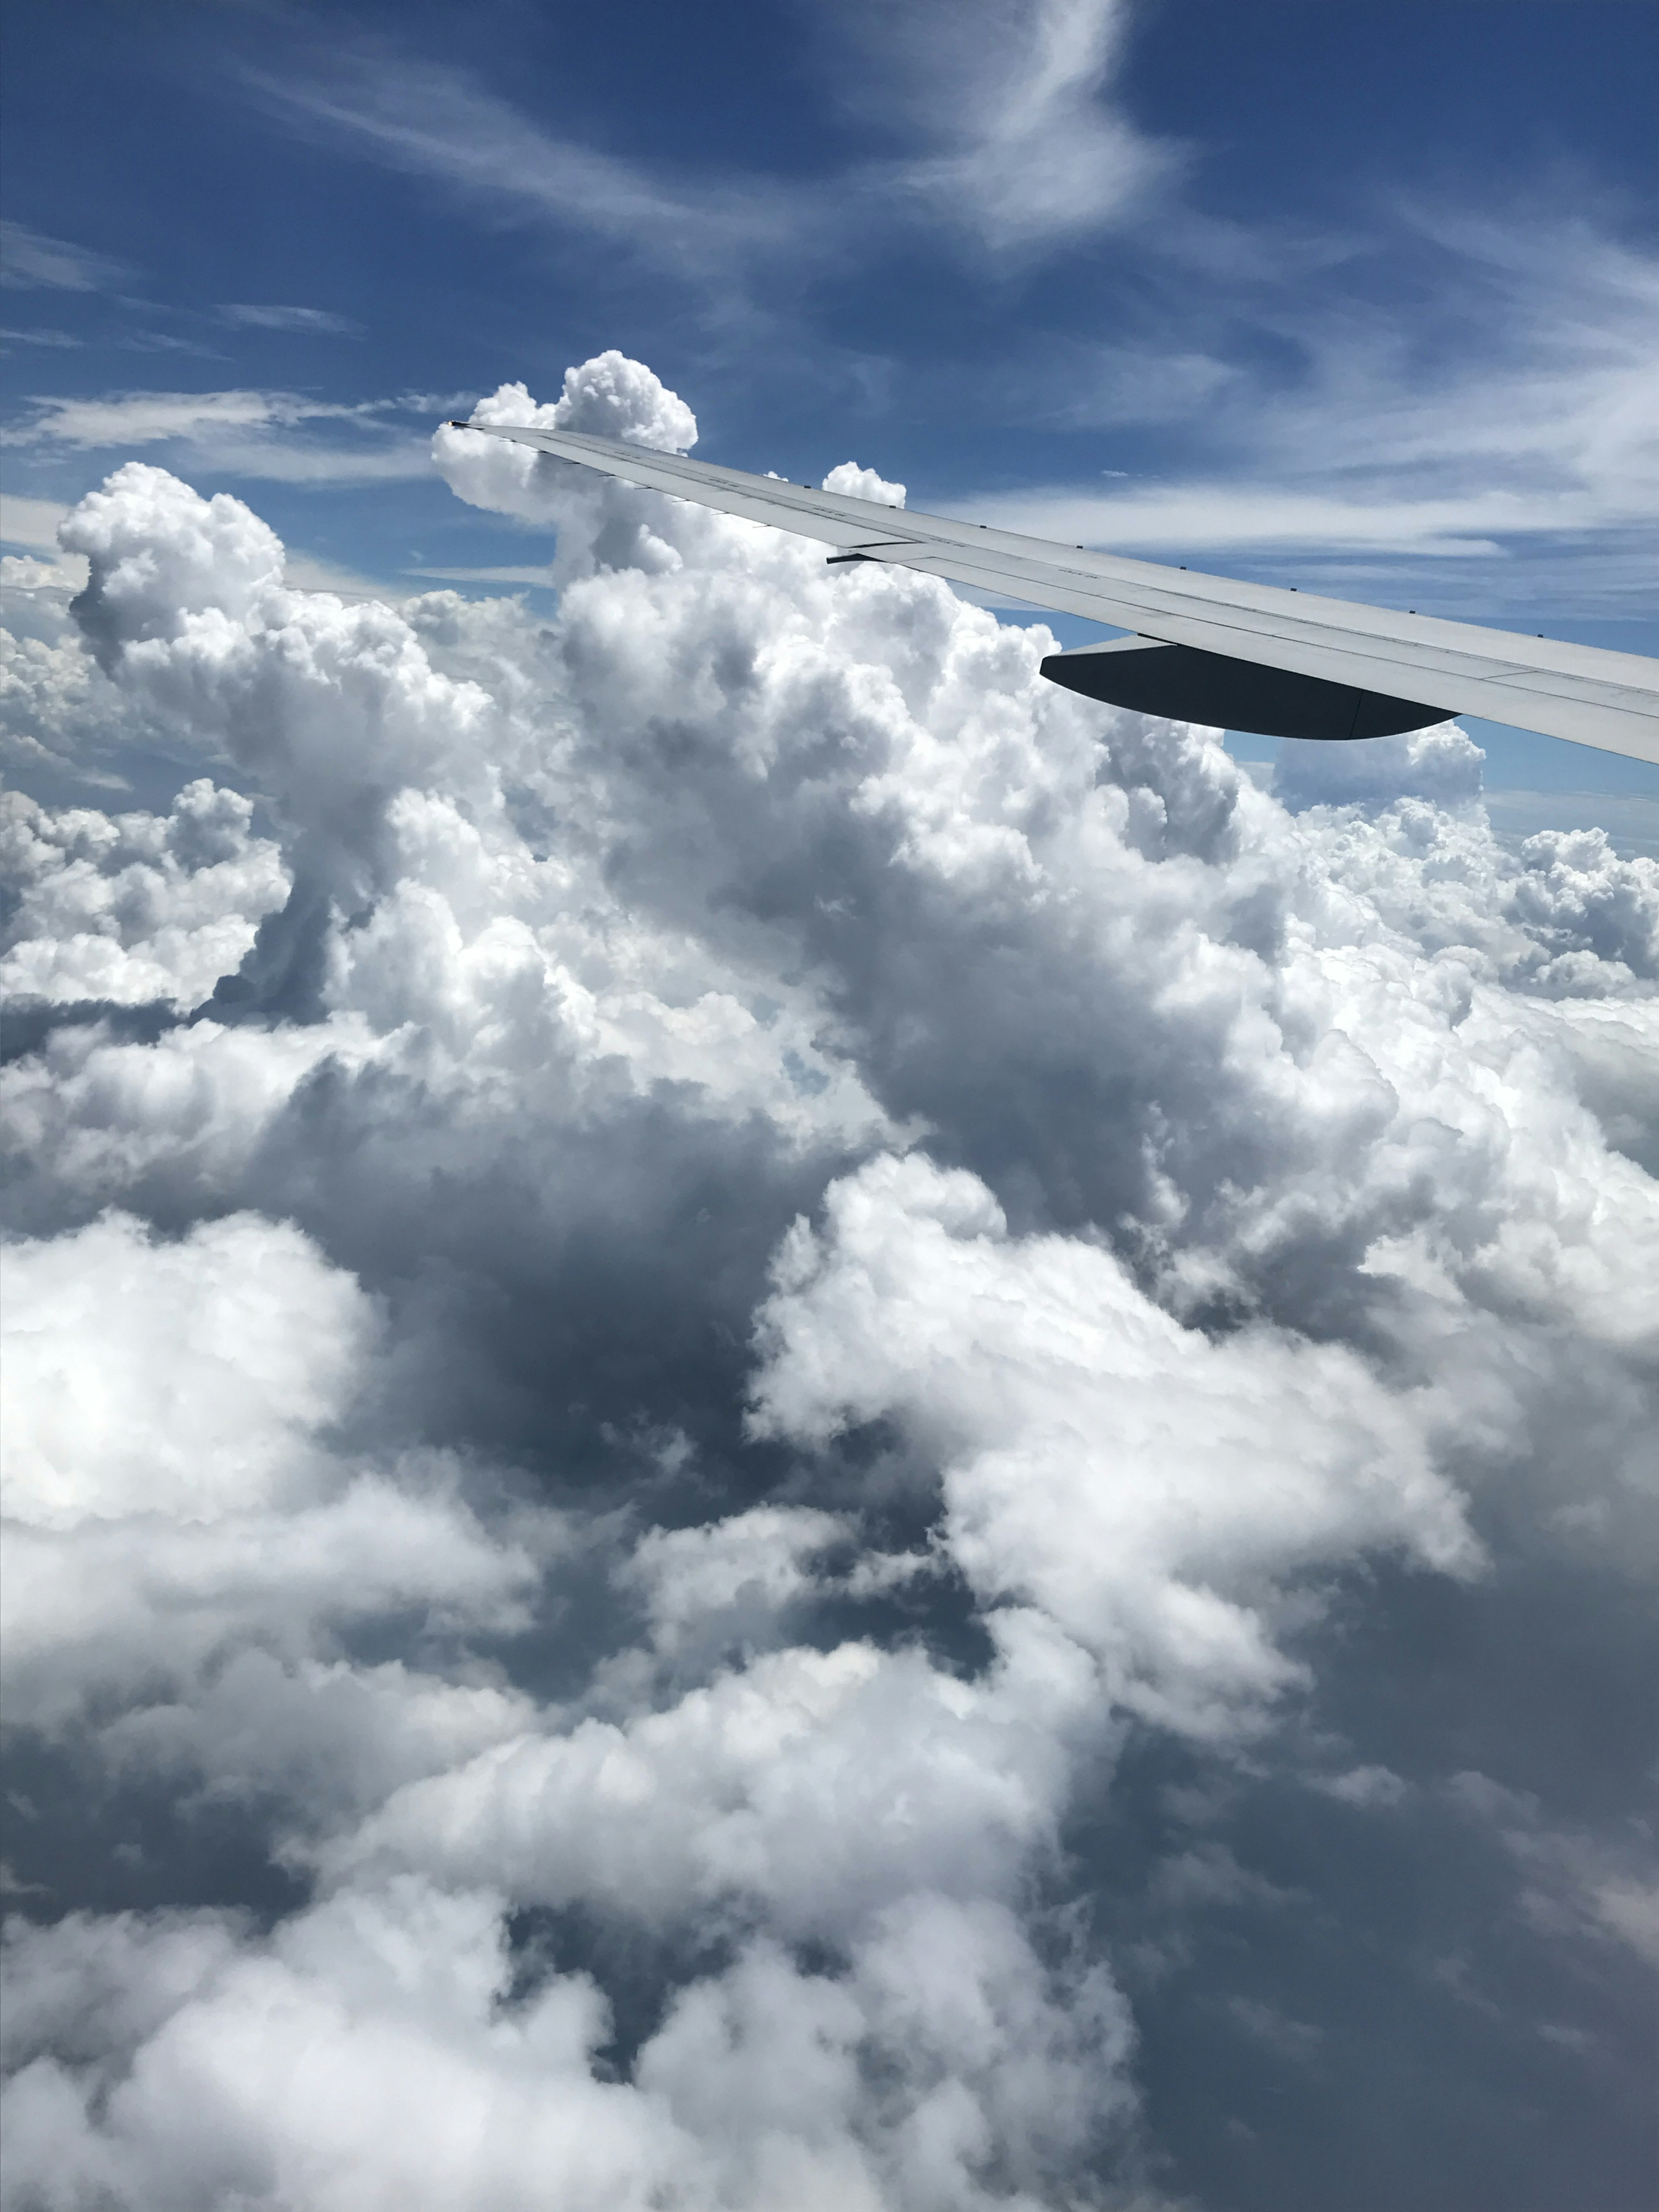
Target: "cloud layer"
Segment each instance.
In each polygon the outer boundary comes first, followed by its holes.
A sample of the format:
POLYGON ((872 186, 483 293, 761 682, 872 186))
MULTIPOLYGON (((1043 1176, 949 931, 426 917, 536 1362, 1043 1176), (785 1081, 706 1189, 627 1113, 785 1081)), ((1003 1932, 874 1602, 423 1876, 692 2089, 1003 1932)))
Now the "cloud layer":
MULTIPOLYGON (((1490 1613, 1494 1665, 1533 1637, 1517 1588, 1552 1619, 1636 1620, 1656 1560, 1653 1378, 1659 1297, 1659 872, 1586 833, 1501 845, 1480 808, 1478 752, 1455 728, 1291 760, 1259 791, 1206 732, 1088 707, 1039 680, 1045 632, 1007 629, 931 578, 823 566, 820 550, 446 428, 433 452, 461 499, 556 532, 557 614, 437 591, 395 605, 295 589, 276 536, 242 503, 128 462, 63 524, 88 577, 60 632, 19 652, 19 697, 59 761, 120 762, 111 729, 165 730, 182 769, 164 811, 13 802, 8 1290, 8 1697, 32 1780, 12 1849, 8 2142, 20 2203, 932 2207, 1333 2201, 1314 2153, 1274 2195, 1220 2179, 1160 2100, 1160 2024, 1220 2041, 1216 2094, 1256 2142, 1274 2125, 1248 2069, 1284 2069, 1351 2170, 1354 2085, 1376 2071, 1346 1991, 1397 1950, 1407 2014, 1389 2062, 1516 2013, 1530 2045, 1483 2110, 1510 2203, 1537 2203, 1510 2117, 1542 2104, 1600 2182, 1635 2170, 1640 2100, 1618 2048, 1651 1931, 1625 1778, 1551 1771, 1538 1718, 1482 1708, 1449 1748, 1415 1662, 1360 1664, 1403 1621, 1490 1613), (1480 1897, 1401 1947, 1376 1942, 1392 1882, 1478 1859, 1480 1897), (149 1842, 81 1889, 52 1824, 143 1806, 149 1842), (1341 1855, 1286 1873, 1282 1843, 1325 1822, 1389 1873, 1356 1902, 1341 1855), (1293 1944, 1247 1936, 1300 1890, 1329 1972, 1296 1986, 1293 1944)), ((610 353, 571 371, 550 410, 509 384, 478 411, 689 446, 695 418, 644 367, 610 353)), ((1639 1663, 1636 1626, 1560 1673, 1567 1705, 1639 1663)))

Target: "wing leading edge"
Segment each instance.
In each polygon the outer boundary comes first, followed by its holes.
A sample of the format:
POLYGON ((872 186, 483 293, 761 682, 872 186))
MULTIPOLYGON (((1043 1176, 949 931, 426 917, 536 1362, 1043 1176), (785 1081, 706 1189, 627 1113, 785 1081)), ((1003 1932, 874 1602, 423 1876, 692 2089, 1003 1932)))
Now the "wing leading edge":
POLYGON ((1078 615, 1136 635, 1048 657, 1042 673, 1084 696, 1143 711, 1271 735, 1343 738, 1383 735, 1467 713, 1659 764, 1659 661, 1188 572, 793 484, 626 442, 561 430, 459 422, 452 427, 507 439, 634 483, 817 539, 834 548, 831 562, 886 561, 1047 610, 1078 615))

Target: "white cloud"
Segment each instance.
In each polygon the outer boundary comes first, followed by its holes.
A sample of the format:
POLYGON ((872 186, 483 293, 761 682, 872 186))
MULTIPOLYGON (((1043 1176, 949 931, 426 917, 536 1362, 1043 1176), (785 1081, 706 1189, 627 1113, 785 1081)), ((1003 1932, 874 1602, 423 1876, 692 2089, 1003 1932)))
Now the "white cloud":
POLYGON ((34 549, 28 554, 0 556, 0 588, 29 592, 75 592, 86 582, 85 563, 76 557, 62 556, 58 550, 57 527, 69 510, 57 502, 7 494, 0 501, 0 543, 34 549), (52 554, 50 560, 34 557, 38 551, 52 554))
POLYGON ((877 471, 849 461, 834 466, 823 478, 823 488, 833 492, 861 497, 902 508, 906 501, 906 486, 883 479, 877 471))
POLYGON ((506 1975, 490 1899, 438 1897, 409 1884, 384 1899, 345 1899, 289 1927, 270 1951, 244 1951, 210 1922, 131 1934, 123 1957, 104 1935, 68 1923, 58 1938, 33 1937, 14 1965, 26 1989, 46 1975, 84 2002, 87 1982, 135 2009, 164 2012, 106 2116, 92 2106, 96 2078, 42 2055, 15 2077, 7 2114, 17 2175, 46 2203, 114 2187, 134 2206, 191 2205, 273 2191, 321 2208, 365 2203, 531 2205, 554 2186, 563 2203, 597 2208, 665 2185, 688 2146, 662 2113, 635 2093, 594 2081, 587 2057, 604 2033, 603 2008, 591 1985, 576 1978, 555 1981, 529 2006, 496 2021, 491 2003, 506 1975), (141 1985, 163 1967, 173 1975, 171 2006, 141 1985))
MULTIPOLYGON (((72 757, 90 782, 125 789, 125 779, 100 763, 133 738, 137 716, 99 671, 79 637, 61 617, 44 624, 46 635, 17 635, 0 628, 0 745, 13 775, 46 765, 60 768, 72 757)), ((78 556, 65 556, 58 565, 37 564, 47 579, 30 581, 28 599, 57 615, 76 580, 61 573, 64 568, 86 567, 78 556)))
POLYGON ((487 806, 494 779, 479 742, 495 710, 478 686, 454 683, 434 671, 404 619, 378 602, 348 605, 326 595, 286 589, 284 548, 245 506, 223 493, 207 502, 165 471, 133 461, 85 500, 60 529, 60 543, 89 559, 91 578, 76 610, 85 632, 106 669, 118 672, 151 708, 268 778, 274 798, 310 831, 310 844, 331 867, 373 868, 389 793, 447 757, 446 785, 487 806), (349 739, 341 726, 341 709, 357 724, 349 739))
POLYGON ((115 2185, 135 2208, 201 2205, 258 2191, 324 2208, 398 2203, 422 2208, 605 2207, 673 2199, 691 2212, 757 2212, 776 2203, 868 2212, 895 2202, 978 2207, 1018 2201, 984 2173, 989 2142, 1025 2203, 1114 2116, 1102 2069, 1122 2047, 1121 2020, 1087 1993, 1063 2014, 1014 1930, 991 1917, 910 1914, 868 1946, 850 1982, 806 1972, 764 1942, 684 1992, 641 2052, 633 2082, 596 2079, 592 2059, 608 2027, 604 2001, 584 1975, 553 1975, 514 2004, 500 2004, 511 1978, 490 1895, 445 1895, 407 1880, 376 1893, 344 1895, 295 1918, 268 1941, 239 1945, 223 1922, 206 1916, 100 1926, 76 1919, 20 1938, 10 1957, 21 2011, 6 2120, 13 2174, 47 2204, 115 2185), (1018 2042, 1023 2059, 1006 2110, 984 2071, 990 2048, 1018 2042), (98 2047, 56 2056, 94 2006, 101 2025, 98 2047), (952 2004, 933 2010, 921 1993, 946 1977, 952 2004), (886 2065, 878 2085, 866 2063, 878 2052, 886 2065))
MULTIPOLYGON (((210 1811, 309 1889, 274 1922, 92 1911, 15 1937, 9 2158, 46 2203, 117 2188, 139 2207, 276 2195, 309 2203, 624 2203, 676 2186, 689 2206, 1047 2204, 1137 2185, 1131 1988, 1146 1946, 1105 1890, 1147 1807, 1120 1747, 1224 1767, 1198 1842, 1159 1847, 1144 1884, 1167 1986, 1209 1917, 1285 1908, 1227 1819, 1228 1796, 1293 1750, 1297 1819, 1367 1820, 1382 1850, 1444 1801, 1433 1762, 1319 1712, 1353 1621, 1498 1563, 1480 1600, 1493 1620, 1526 1573, 1638 1577, 1652 1561, 1650 1323, 1659 1304, 1653 995, 1659 872, 1573 836, 1508 850, 1483 816, 1475 750, 1448 729, 1301 780, 1296 811, 1245 780, 1207 732, 1089 707, 1040 681, 1046 632, 1006 629, 931 578, 823 566, 819 549, 445 429, 435 455, 462 498, 557 532, 555 611, 435 591, 395 606, 300 591, 281 542, 246 505, 129 461, 62 525, 90 572, 75 645, 24 640, 9 661, 18 730, 71 763, 116 759, 163 728, 185 793, 171 810, 22 807, 25 902, 9 957, 74 987, 91 959, 185 1006, 220 960, 243 963, 209 1017, 63 1020, 4 1069, 17 1494, 8 1690, 32 1747, 189 1826, 210 1811)), ((1620 1957, 1641 1907, 1618 1852, 1573 1887, 1505 1842, 1522 1941, 1620 1957)), ((691 410, 640 365, 611 354, 573 371, 550 410, 508 384, 484 408, 690 445, 691 410)), ((1210 2015, 1267 2051, 1346 2064, 1334 1996, 1217 1983, 1210 2015)), ((1482 1815, 1494 1833, 1607 1838, 1540 1809, 1482 1815)), ((70 1904, 74 1853, 21 1860, 18 1877, 70 1904)), ((1351 1902, 1323 1889, 1305 1924, 1341 1929, 1351 1902)))
POLYGON ((477 566, 417 566, 405 570, 406 574, 452 582, 505 583, 524 586, 548 587, 553 581, 550 564, 535 565, 508 564, 477 566))
POLYGON ((38 401, 35 422, 12 435, 14 443, 52 441, 86 448, 145 444, 220 430, 264 428, 274 423, 287 425, 319 416, 348 417, 354 410, 286 395, 251 391, 190 393, 145 392, 99 398, 38 401))
POLYGON ((898 15, 867 7, 842 11, 837 29, 852 41, 859 61, 848 73, 848 97, 927 147, 894 167, 890 183, 925 208, 933 222, 964 234, 992 254, 1026 254, 1083 238, 1139 213, 1181 164, 1179 149, 1143 134, 1106 95, 1125 41, 1129 14, 1120 0, 1036 0, 1029 5, 921 6, 898 15))
MULTIPOLYGON (((178 1698, 188 1710, 233 1655, 251 1646, 272 1649, 295 1667, 352 1627, 419 1620, 434 1632, 511 1633, 529 1626, 538 1563, 523 1547, 497 1540, 453 1495, 453 1470, 413 1465, 346 1480, 338 1494, 287 1512, 252 1509, 205 1522, 138 1512, 122 1523, 99 1516, 67 1532, 24 1522, 6 1532, 7 1572, 26 1595, 9 1608, 4 1633, 9 1720, 49 1734, 71 1735, 121 1696, 152 1709, 178 1698)), ((105 1754, 151 1753, 173 1732, 106 1725, 105 1754)), ((207 1759, 231 1766, 235 1781, 264 1780, 270 1757, 207 1759)), ((210 1730, 181 1733, 212 1748, 210 1730)))
POLYGON ((723 1639, 763 1643, 775 1640, 775 1617, 792 1602, 813 1593, 820 1580, 813 1566, 817 1556, 853 1534, 846 1520, 809 1508, 764 1507, 708 1527, 648 1532, 618 1571, 617 1579, 645 1597, 653 1644, 675 1654, 690 1640, 704 1638, 712 1626, 723 1639))
POLYGON ((1602 793, 1591 789, 1558 791, 1504 786, 1488 791, 1486 802, 1494 829, 1512 841, 1524 841, 1534 834, 1601 829, 1620 856, 1659 859, 1659 796, 1640 793, 1602 793))
POLYGON ((8 1513, 34 1526, 63 1528, 86 1518, 154 1511, 190 1521, 218 1519, 228 1509, 269 1504, 289 1479, 304 1480, 309 1435, 339 1415, 375 1326, 359 1286, 329 1267, 292 1226, 240 1215, 202 1226, 183 1244, 152 1242, 135 1221, 116 1215, 68 1237, 10 1246, 5 1372, 8 1513))
POLYGON ((586 1903, 658 1927, 756 1910, 788 1939, 850 1940, 896 1901, 917 1894, 1012 1900, 1027 1863, 1052 1846, 1067 1778, 1066 1735, 1094 1735, 1100 1684, 1085 1654, 1038 1615, 1009 1613, 995 1622, 999 1661, 979 1684, 965 1685, 914 1653, 882 1653, 863 1643, 765 1653, 657 1712, 635 1713, 621 1724, 588 1717, 567 1732, 537 1732, 494 1747, 470 1765, 403 1790, 326 1855, 334 1872, 412 1865, 465 1883, 492 1879, 525 1903, 586 1903))
POLYGON ((33 556, 0 556, 0 588, 23 592, 72 594, 83 587, 86 579, 84 565, 70 556, 46 562, 33 556))
POLYGON ((86 809, 52 817, 17 793, 0 797, 0 862, 21 899, 0 941, 0 991, 16 997, 138 1004, 164 1000, 184 1010, 206 999, 221 975, 234 973, 252 945, 259 921, 283 905, 292 886, 275 843, 250 836, 252 803, 204 779, 185 787, 167 817, 137 813, 113 817, 86 809))
POLYGON ((779 1261, 777 1292, 762 1314, 757 1405, 763 1431, 818 1442, 849 1423, 896 1418, 944 1477, 945 1545, 986 1599, 1034 1601, 1101 1657, 1115 1701, 1199 1734, 1236 1725, 1236 1705, 1273 1692, 1293 1677, 1263 1619, 1276 1577, 1366 1546, 1400 1545, 1443 1570, 1468 1571, 1477 1557, 1456 1498, 1427 1463, 1420 1413, 1378 1387, 1349 1353, 1249 1331, 1214 1346, 1153 1307, 1111 1255, 1065 1237, 1010 1240, 1000 1210, 981 1182, 916 1158, 875 1161, 827 1193, 824 1237, 798 1224, 779 1261))
POLYGON ((54 1173, 94 1210, 145 1187, 173 1188, 189 1211, 216 1209, 241 1186, 254 1157, 308 1078, 324 1063, 351 1063, 351 1024, 284 1025, 273 1035, 206 1019, 164 1032, 153 1047, 131 1043, 98 1025, 56 1031, 40 1054, 15 1064, 5 1088, 7 1142, 16 1168, 51 1157, 54 1173))
POLYGON ((1379 802, 1385 805, 1402 798, 1423 798, 1448 811, 1480 805, 1483 756, 1455 722, 1354 745, 1285 739, 1281 744, 1273 775, 1273 794, 1295 812, 1316 805, 1349 805, 1379 802))
POLYGON ((284 581, 294 590, 325 592, 344 599, 385 599, 387 586, 357 570, 320 556, 289 548, 284 569, 284 581))
MULTIPOLYGON (((473 404, 469 420, 502 427, 571 429, 602 436, 626 435, 667 452, 684 452, 697 441, 697 425, 690 409, 654 377, 614 349, 568 372, 559 400, 538 406, 522 383, 505 386, 473 404)), ((432 454, 441 470, 465 484, 465 495, 473 502, 538 522, 567 514, 593 481, 532 448, 502 439, 483 440, 445 422, 434 434, 432 454)))
POLYGON ((512 1625, 535 1572, 520 1543, 496 1543, 455 1495, 452 1469, 410 1461, 387 1472, 352 1467, 328 1437, 373 1377, 378 1320, 362 1291, 290 1225, 243 1213, 199 1225, 177 1244, 154 1240, 132 1218, 112 1214, 71 1236, 12 1244, 7 1250, 5 1553, 11 1590, 3 1627, 9 1707, 14 1720, 61 1728, 86 1698, 125 1685, 178 1686, 227 1650, 265 1644, 301 1657, 331 1624, 422 1607, 435 1616, 512 1625))
MULTIPOLYGON (((59 554, 58 530, 70 510, 60 502, 7 495, 0 504, 0 542, 57 554, 55 561, 29 562, 8 556, 4 581, 19 588, 82 590, 88 579, 84 556, 59 554)), ((284 580, 295 589, 331 591, 344 596, 361 597, 383 595, 386 587, 347 567, 291 547, 287 551, 284 580)))

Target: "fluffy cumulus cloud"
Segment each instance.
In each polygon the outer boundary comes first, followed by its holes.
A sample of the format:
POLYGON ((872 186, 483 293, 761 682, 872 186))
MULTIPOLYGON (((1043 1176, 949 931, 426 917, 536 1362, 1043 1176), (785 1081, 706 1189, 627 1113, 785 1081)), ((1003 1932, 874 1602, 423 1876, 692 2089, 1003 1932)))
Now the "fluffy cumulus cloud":
POLYGON ((1407 1396, 1386 1392, 1346 1348, 1248 1327, 1216 1342, 1174 1322, 1143 1294, 1112 1254, 1067 1236, 1010 1240, 1002 1212, 982 1182, 912 1157, 882 1159, 829 1189, 823 1239, 798 1223, 780 1258, 777 1293, 762 1314, 769 1358, 760 1379, 762 1426, 814 1440, 849 1422, 897 1414, 942 1471, 945 1540, 987 1600, 1030 1599, 1103 1660, 1116 1703, 1202 1732, 1232 1721, 1230 1701, 1279 1687, 1286 1668, 1243 1593, 1296 1562, 1395 1542, 1449 1572, 1468 1566, 1473 1551, 1457 1502, 1431 1468, 1418 1409, 1407 1396))
POLYGON ((291 885, 276 843, 250 835, 252 802, 204 778, 185 787, 165 817, 137 812, 114 817, 87 808, 48 814, 20 792, 4 794, 3 842, 8 879, 19 895, 0 969, 0 986, 9 998, 131 1005, 160 1001, 185 1011, 209 996, 221 976, 237 969, 255 941, 259 921, 284 905, 291 885))
MULTIPOLYGON (((276 536, 240 502, 130 462, 62 524, 85 586, 13 650, 14 762, 81 765, 83 803, 9 799, 6 1662, 19 1777, 9 1843, 8 2185, 20 2205, 1012 2207, 1335 2202, 1376 2079, 1436 2051, 1484 2070, 1482 2150, 1516 2206, 1548 2201, 1513 2115, 1550 2108, 1611 2190, 1633 2168, 1639 2095, 1616 2048, 1650 1943, 1638 1813, 1614 1761, 1546 1756, 1571 1712, 1629 1712, 1653 1568, 1659 1239, 1659 871, 1585 832, 1505 847, 1485 819, 1476 750, 1455 728, 1286 758, 1264 792, 1203 731, 1091 707, 1039 680, 1046 640, 894 569, 825 570, 820 549, 448 428, 434 457, 460 499, 556 533, 557 612, 437 592, 394 605, 296 588, 276 536), (164 732, 175 784, 146 811, 111 797, 134 732, 164 732), (1387 1914, 1448 1869, 1437 1925, 1394 1942, 1387 1914), (1472 1649, 1455 1729, 1425 1653, 1472 1649), (1510 1662, 1536 1685, 1539 1619, 1558 1639, 1550 1692, 1504 1693, 1510 1662), (1164 2071, 1172 2046, 1207 2053, 1204 2101, 1164 2071), (1468 2056, 1502 2019, 1529 2044, 1468 2056)), ((508 384, 475 411, 689 447, 696 420, 647 368, 612 352, 571 370, 550 406, 508 384)), ((899 504, 904 491, 847 462, 834 483, 899 504)), ((1383 2164, 1377 2203, 1429 2171, 1383 2164)))

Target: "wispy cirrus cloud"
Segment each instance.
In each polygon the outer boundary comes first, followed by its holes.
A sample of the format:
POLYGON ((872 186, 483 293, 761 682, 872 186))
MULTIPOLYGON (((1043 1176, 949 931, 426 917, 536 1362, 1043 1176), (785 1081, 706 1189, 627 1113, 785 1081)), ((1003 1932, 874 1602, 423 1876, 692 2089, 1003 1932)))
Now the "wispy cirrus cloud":
MULTIPOLYGON (((1306 302, 1258 291, 1241 303, 1273 349, 1171 356, 1162 378, 1156 347, 1053 348, 1011 381, 1011 404, 1060 428, 1169 425, 1185 432, 1188 465, 1168 475, 1066 482, 977 496, 973 507, 1037 534, 1158 552, 1261 553, 1383 561, 1456 562, 1468 574, 1459 589, 1490 606, 1545 592, 1584 612, 1632 612, 1659 554, 1659 392, 1650 370, 1659 349, 1659 260, 1572 216, 1516 223, 1440 217, 1431 236, 1439 255, 1437 285, 1407 324, 1391 305, 1349 296, 1306 302), (1559 575, 1540 581, 1537 561, 1553 562, 1559 575)), ((1428 220, 1411 207, 1395 212, 1405 238, 1420 244, 1428 220)))
POLYGON ((0 345, 23 344, 53 350, 77 349, 84 342, 70 333, 50 328, 30 330, 0 328, 0 345))
POLYGON ((258 95, 301 127, 345 140, 384 166, 434 179, 520 221, 578 230, 631 249, 653 264, 705 279, 799 247, 806 232, 833 234, 822 196, 738 176, 696 179, 605 153, 550 131, 460 72, 394 54, 360 52, 331 60, 327 70, 252 79, 258 95))
POLYGON ((1028 255, 1073 242, 1130 219, 1184 167, 1184 149, 1140 129, 1111 95, 1131 22, 1124 0, 1043 0, 1018 7, 927 0, 902 10, 870 5, 837 11, 830 33, 842 48, 838 77, 844 105, 886 126, 909 150, 871 177, 938 225, 998 257, 1028 255))
POLYGON ((46 234, 16 222, 0 222, 0 286, 17 289, 46 289, 79 292, 100 291, 130 280, 133 271, 121 261, 83 246, 46 234))
POLYGON ((1652 360, 1659 350, 1659 266, 1594 220, 1552 205, 1493 215, 1443 202, 1374 206, 1364 235, 1254 229, 1201 212, 1188 185, 1188 150, 1139 127, 1115 90, 1133 19, 1121 0, 1033 0, 1027 5, 946 7, 927 1, 909 10, 855 5, 821 27, 819 92, 859 125, 865 148, 825 183, 635 161, 561 136, 462 72, 365 49, 260 84, 261 94, 306 131, 322 131, 384 164, 426 176, 519 223, 602 242, 690 284, 717 318, 759 316, 780 333, 813 280, 925 236, 1005 276, 1111 234, 1138 273, 1137 304, 1110 333, 1048 330, 1041 313, 1015 319, 995 366, 979 357, 912 393, 919 404, 986 416, 988 392, 1002 391, 1002 420, 1064 432, 1160 431, 1186 447, 1170 473, 1088 474, 958 501, 1040 534, 1200 558, 1250 556, 1365 565, 1405 587, 1411 563, 1456 564, 1468 608, 1566 595, 1578 612, 1626 611, 1645 559, 1659 486, 1652 360), (1541 582, 1530 556, 1550 547, 1562 556, 1541 582), (1403 313, 1395 279, 1409 265, 1414 297, 1403 313))
POLYGON ((139 391, 91 398, 43 398, 34 400, 33 418, 0 431, 0 444, 46 450, 112 452, 161 445, 171 446, 193 463, 260 480, 316 484, 361 483, 423 476, 430 468, 427 439, 401 431, 394 417, 409 410, 401 399, 338 404, 277 390, 234 389, 193 393, 139 391))
POLYGON ((362 336, 363 327, 351 318, 309 306, 289 305, 228 304, 218 311, 222 320, 235 327, 305 334, 362 336))
POLYGON ((505 583, 525 586, 550 587, 556 580, 551 562, 540 565, 451 566, 416 566, 405 570, 407 574, 460 583, 505 583))
POLYGON ((34 422, 7 434, 9 443, 27 444, 49 441, 88 448, 151 443, 167 439, 199 436, 220 430, 291 426, 307 419, 358 419, 362 409, 308 400, 295 395, 253 390, 234 390, 198 393, 139 392, 89 399, 46 398, 37 401, 34 422))
POLYGON ((870 114, 903 144, 896 157, 851 159, 828 178, 808 179, 707 168, 696 172, 601 150, 544 126, 465 73, 378 48, 330 57, 322 65, 250 79, 260 98, 305 129, 346 141, 382 164, 440 181, 520 221, 592 234, 691 281, 738 289, 761 268, 808 275, 916 223, 995 258, 1033 258, 1126 220, 1182 167, 1182 149, 1141 131, 1109 95, 1128 24, 1122 0, 1036 0, 1036 4, 853 11, 828 27, 839 49, 832 73, 847 107, 870 114))

